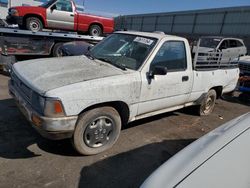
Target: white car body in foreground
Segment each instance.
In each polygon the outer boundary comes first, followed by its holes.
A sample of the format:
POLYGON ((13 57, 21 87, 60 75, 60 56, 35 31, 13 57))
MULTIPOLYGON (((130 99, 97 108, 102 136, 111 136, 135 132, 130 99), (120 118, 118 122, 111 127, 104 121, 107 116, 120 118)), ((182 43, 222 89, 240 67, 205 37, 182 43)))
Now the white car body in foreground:
POLYGON ((250 129, 250 112, 235 119, 230 121, 202 137, 185 148, 171 158, 156 170, 143 184, 140 188, 170 188, 172 187, 185 188, 249 188, 250 186, 250 129))
POLYGON ((193 105, 200 105, 202 114, 207 115, 212 111, 216 99, 223 93, 235 90, 240 70, 236 67, 197 70, 193 68, 190 48, 187 40, 180 37, 154 33, 132 32, 117 32, 108 37, 91 49, 92 56, 82 56, 33 60, 21 62, 14 65, 11 81, 9 83, 10 92, 18 102, 27 119, 39 130, 51 138, 56 139, 63 138, 70 138, 79 133, 75 142, 82 138, 81 134, 87 134, 84 142, 80 140, 82 146, 86 146, 86 150, 78 152, 85 154, 95 154, 105 150, 115 143, 119 135, 121 123, 125 124, 132 121, 143 118, 193 105), (82 119, 89 115, 95 125, 98 119, 98 128, 82 119), (95 122, 93 114, 100 114, 95 122), (79 130, 75 129, 82 126, 88 126, 79 130), (90 139, 94 143, 87 146, 90 139), (108 135, 113 134, 113 139, 108 135), (90 133, 86 133, 86 127, 90 133), (108 142, 109 147, 104 146, 108 142), (106 130, 110 131, 107 136, 106 130), (101 117, 105 119, 99 121, 101 117), (100 141, 100 137, 105 139, 100 141))

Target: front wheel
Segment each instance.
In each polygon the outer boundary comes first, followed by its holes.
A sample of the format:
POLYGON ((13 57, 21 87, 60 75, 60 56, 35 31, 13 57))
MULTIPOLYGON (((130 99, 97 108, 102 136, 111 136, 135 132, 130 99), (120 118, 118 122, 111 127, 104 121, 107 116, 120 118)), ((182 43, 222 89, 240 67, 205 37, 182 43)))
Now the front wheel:
POLYGON ((98 25, 92 25, 89 29, 89 34, 92 36, 101 36, 102 34, 102 30, 100 26, 98 25))
POLYGON ((28 30, 32 30, 30 31, 35 32, 42 31, 43 27, 42 21, 40 19, 36 17, 30 17, 26 19, 26 29, 28 30))
POLYGON ((119 114, 114 108, 110 107, 101 107, 99 108, 93 109, 86 112, 79 116, 79 117, 73 137, 73 144, 76 150, 80 153, 84 155, 92 155, 100 153, 110 148, 114 145, 118 138, 120 133, 121 127, 121 119, 119 114))

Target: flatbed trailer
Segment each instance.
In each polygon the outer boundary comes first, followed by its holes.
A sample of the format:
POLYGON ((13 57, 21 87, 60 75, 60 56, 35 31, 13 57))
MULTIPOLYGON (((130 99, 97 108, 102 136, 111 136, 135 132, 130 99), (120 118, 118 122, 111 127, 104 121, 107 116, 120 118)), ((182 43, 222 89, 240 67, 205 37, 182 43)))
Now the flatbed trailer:
POLYGON ((103 40, 103 37, 90 36, 84 35, 79 35, 75 33, 46 31, 40 32, 35 32, 13 28, 0 28, 0 50, 1 54, 0 61, 0 68, 9 63, 13 63, 18 60, 27 59, 32 59, 37 58, 43 56, 56 56, 56 52, 64 43, 74 41, 84 41, 93 44, 95 44, 103 40))

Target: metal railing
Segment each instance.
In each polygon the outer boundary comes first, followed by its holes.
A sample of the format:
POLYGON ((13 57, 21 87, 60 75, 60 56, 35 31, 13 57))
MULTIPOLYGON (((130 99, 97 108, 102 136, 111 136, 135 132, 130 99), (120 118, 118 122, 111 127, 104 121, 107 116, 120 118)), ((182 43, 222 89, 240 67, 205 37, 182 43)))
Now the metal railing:
POLYGON ((238 67, 239 57, 230 56, 226 56, 222 51, 214 49, 213 51, 205 52, 203 51, 205 50, 200 50, 200 39, 197 44, 197 46, 192 49, 192 53, 195 53, 193 61, 193 65, 194 69, 212 69, 229 68, 233 68, 238 67))

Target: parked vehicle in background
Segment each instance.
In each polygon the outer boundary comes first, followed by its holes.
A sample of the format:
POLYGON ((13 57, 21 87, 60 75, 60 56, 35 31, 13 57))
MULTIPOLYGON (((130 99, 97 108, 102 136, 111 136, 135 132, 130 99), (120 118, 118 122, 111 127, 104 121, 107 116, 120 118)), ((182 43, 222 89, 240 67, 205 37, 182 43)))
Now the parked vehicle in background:
POLYGON ((250 76, 250 56, 242 56, 244 57, 240 57, 239 62, 240 74, 246 76, 250 76))
POLYGON ((228 122, 199 139, 188 146, 175 155, 162 165, 154 172, 150 175, 142 185, 141 188, 170 188, 174 187, 179 188, 192 188, 196 187, 211 188, 219 188, 223 187, 232 188, 249 188, 249 181, 250 177, 249 170, 250 160, 249 162, 250 154, 248 149, 250 146, 250 113, 248 113, 228 122))
POLYGON ((188 41, 184 38, 157 33, 131 32, 116 32, 103 40, 92 48, 87 56, 78 56, 24 61, 14 65, 9 84, 9 89, 26 117, 42 135, 52 139, 72 138, 74 146, 79 153, 86 155, 92 155, 105 151, 114 145, 120 134, 121 126, 133 121, 158 114, 194 105, 199 115, 207 115, 211 113, 215 105, 215 101, 224 93, 233 91, 236 87, 239 75, 239 68, 229 63, 225 69, 218 64, 216 68, 201 67, 197 68, 193 65, 188 41))
POLYGON ((55 57, 69 56, 73 56, 86 55, 89 53, 90 48, 94 46, 95 45, 82 41, 75 41, 71 42, 65 43, 54 53, 55 57))
MULTIPOLYGON (((242 39, 235 38, 231 38, 219 37, 207 36, 209 37, 201 37, 199 40, 199 47, 198 51, 199 53, 203 53, 205 54, 211 52, 222 52, 221 61, 222 62, 227 63, 234 60, 236 58, 246 55, 247 51, 247 49, 242 39)), ((193 53, 196 53, 197 49, 197 47, 196 45, 193 49, 193 53)))
MULTIPOLYGON (((69 33, 55 32, 38 32, 34 33, 30 31, 14 29, 6 28, 0 28, 0 34, 1 32, 0 41, 0 47, 1 51, 0 56, 0 67, 4 67, 4 71, 10 71, 13 64, 19 61, 34 59, 40 58, 45 56, 50 57, 48 56, 55 57, 60 56, 60 50, 64 43, 78 41, 83 41, 88 43, 95 44, 103 40, 103 37, 91 36, 73 34, 69 33)), ((65 54, 68 53, 77 53, 70 49, 70 47, 66 47, 69 48, 67 52, 65 50, 65 54)), ((83 49, 84 51, 83 42, 82 45, 79 45, 79 50, 83 49)))
POLYGON ((42 31, 43 28, 55 29, 75 31, 82 33, 87 33, 93 36, 100 36, 104 33, 112 33, 114 29, 114 18, 109 18, 87 14, 77 12, 75 4, 73 0, 51 0, 39 6, 25 6, 11 7, 8 14, 7 19, 8 23, 18 24, 21 29, 27 29, 33 31, 33 32, 42 31))
POLYGON ((250 102, 250 56, 244 56, 239 59, 240 76, 239 83, 239 91, 240 91, 244 94, 240 95, 241 100, 242 99, 244 100, 242 101, 250 102))

